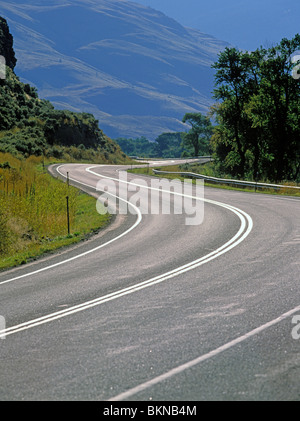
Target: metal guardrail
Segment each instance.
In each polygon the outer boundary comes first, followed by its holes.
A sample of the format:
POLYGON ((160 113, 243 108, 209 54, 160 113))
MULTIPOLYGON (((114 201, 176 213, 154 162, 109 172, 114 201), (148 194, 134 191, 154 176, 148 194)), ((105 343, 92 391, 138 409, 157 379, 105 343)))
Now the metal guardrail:
POLYGON ((211 156, 207 156, 189 157, 171 158, 150 158, 134 156, 129 156, 129 158, 139 160, 155 161, 159 160, 162 161, 166 161, 171 160, 169 161, 186 160, 207 159, 211 159, 211 156))
POLYGON ((228 184, 247 187, 252 187, 256 190, 258 188, 269 188, 277 190, 284 189, 295 189, 300 191, 300 187, 296 186, 292 186, 273 184, 261 183, 248 181, 228 179, 223 179, 204 175, 190 172, 173 172, 157 170, 152 169, 155 174, 177 174, 183 176, 195 178, 202 179, 206 181, 209 181, 220 184, 228 184))

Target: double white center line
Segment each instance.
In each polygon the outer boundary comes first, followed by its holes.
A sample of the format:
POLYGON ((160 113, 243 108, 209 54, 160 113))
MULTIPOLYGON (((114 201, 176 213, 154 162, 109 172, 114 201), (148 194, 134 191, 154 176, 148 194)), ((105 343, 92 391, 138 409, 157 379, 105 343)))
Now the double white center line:
MULTIPOLYGON (((223 245, 212 252, 187 264, 155 277, 141 282, 131 286, 86 302, 22 323, 5 329, 0 331, 0 338, 6 337, 13 334, 54 321, 67 316, 73 315, 77 313, 125 296, 155 285, 175 277, 186 272, 194 269, 214 259, 227 252, 241 243, 251 232, 253 225, 251 217, 243 211, 239 209, 226 204, 206 199, 199 199, 214 205, 222 207, 231 211, 239 217, 241 223, 240 228, 236 235, 223 245)), ((136 208, 138 216, 138 223, 141 219, 140 210, 136 208)), ((56 265, 41 269, 44 270, 54 268, 56 265)), ((37 271, 30 274, 24 275, 24 277, 38 273, 37 271)), ((11 282, 19 277, 3 282, 11 282)), ((61 264, 70 261, 70 259, 59 263, 61 264)), ((76 257, 84 257, 84 253, 76 257)), ((100 247, 92 250, 94 251, 99 249, 100 247)))

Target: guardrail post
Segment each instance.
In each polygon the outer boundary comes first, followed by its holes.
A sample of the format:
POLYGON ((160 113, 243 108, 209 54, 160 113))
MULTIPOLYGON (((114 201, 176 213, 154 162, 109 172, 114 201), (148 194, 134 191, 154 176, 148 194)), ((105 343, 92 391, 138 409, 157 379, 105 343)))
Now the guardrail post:
POLYGON ((68 235, 70 235, 70 223, 69 208, 69 196, 66 197, 67 205, 67 223, 68 231, 68 235))

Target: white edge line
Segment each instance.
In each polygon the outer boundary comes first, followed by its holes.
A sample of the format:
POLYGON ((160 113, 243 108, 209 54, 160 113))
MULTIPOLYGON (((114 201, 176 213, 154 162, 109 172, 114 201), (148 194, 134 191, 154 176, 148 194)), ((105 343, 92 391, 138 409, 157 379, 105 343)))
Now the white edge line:
MULTIPOLYGON (((137 220, 133 226, 123 233, 104 244, 68 259, 61 261, 57 263, 13 278, 0 282, 0 285, 2 285, 37 274, 45 271, 51 269, 85 256, 98 250, 118 240, 132 231, 140 223, 142 219, 142 215, 140 211, 136 206, 129 202, 124 199, 109 193, 110 195, 123 201, 133 207, 136 212, 138 216, 137 220)), ((101 167, 106 165, 98 165, 86 168, 86 171, 98 177, 109 179, 120 182, 150 189, 150 187, 143 186, 114 178, 102 175, 90 170, 93 168, 101 167)), ((243 212, 242 211, 231 206, 218 202, 207 199, 198 198, 193 196, 189 196, 181 194, 174 192, 170 192, 174 195, 178 195, 185 196, 196 199, 232 210, 234 209, 238 211, 243 212)), ((70 177, 68 179, 97 191, 97 187, 79 181, 70 177)), ((56 168, 57 171, 62 177, 67 178, 59 169, 65 165, 63 164, 56 168)), ((163 192, 164 190, 153 188, 152 189, 161 191, 163 192)))
MULTIPOLYGON (((139 209, 134 205, 124 199, 120 198, 118 199, 122 200, 128 204, 133 207, 137 214, 137 219, 134 225, 131 226, 128 230, 116 237, 103 244, 85 252, 68 259, 64 260, 52 265, 39 269, 35 271, 18 276, 4 281, 0 282, 0 285, 6 284, 26 277, 34 275, 61 265, 72 261, 79 258, 83 257, 100 249, 112 243, 113 242, 118 240, 131 232, 142 220, 142 215, 139 209)), ((96 189, 95 187, 78 181, 74 179, 70 178, 69 179, 90 188, 96 189)), ((59 170, 62 165, 57 168, 57 172, 62 176, 66 178, 59 170)), ((112 194, 110 195, 118 198, 112 194)))
MULTIPOLYGON (((253 225, 251 217, 243 211, 228 205, 200 198, 196 199, 207 201, 230 210, 238 216, 241 221, 241 225, 239 231, 226 243, 214 251, 198 259, 180 267, 135 285, 95 299, 51 314, 46 315, 41 317, 0 331, 0 338, 27 329, 76 313, 112 300, 162 282, 198 267, 210 261, 232 249, 242 242, 251 232, 253 225), (247 226, 245 218, 248 220, 248 227, 242 236, 242 234, 246 227, 247 226)), ((90 251, 67 260, 31 273, 32 274, 51 268, 85 255, 104 246, 102 245, 90 251)), ((119 238, 125 234, 124 233, 115 239, 119 238)), ((102 176, 96 173, 95 174, 102 178, 102 176)), ((135 209, 140 213, 139 208, 135 209)), ((28 276, 31 274, 27 274, 24 276, 28 276)))
MULTIPOLYGON (((176 270, 128 288, 97 299, 87 303, 76 306, 70 309, 48 315, 34 321, 28 322, 5 330, 0 332, 0 336, 6 336, 9 332, 13 333, 29 328, 49 321, 49 317, 52 316, 51 320, 86 309, 125 295, 178 275, 179 274, 205 263, 224 253, 237 245, 247 237, 252 230, 253 224, 251 217, 239 209, 226 205, 217 202, 205 200, 231 210, 239 216, 240 211, 248 220, 248 229, 244 234, 235 244, 231 241, 225 244, 231 243, 228 247, 224 249, 225 245, 217 250, 202 258, 181 267, 176 270)), ((300 310, 300 306, 293 309, 249 332, 193 360, 174 368, 167 372, 118 395, 109 399, 108 401, 119 401, 133 396, 188 369, 225 351, 274 325, 279 323, 300 310)), ((241 228, 246 226, 242 221, 241 228)), ((84 252, 81 256, 88 254, 84 252)), ((101 175, 91 172, 101 177, 101 175)), ((238 232, 234 237, 238 237, 238 232)), ((73 258, 65 261, 73 260, 73 258)))
POLYGON ((298 306, 293 309, 272 320, 229 342, 213 350, 190 361, 176 367, 148 381, 126 391, 107 400, 110 401, 119 401, 124 400, 144 391, 157 384, 169 379, 174 376, 179 374, 219 354, 250 338, 275 325, 286 319, 292 315, 300 310, 300 306, 298 306))
POLYGON ((249 226, 247 230, 244 234, 236 243, 228 242, 228 247, 224 249, 223 247, 217 250, 219 252, 213 252, 197 260, 171 271, 150 279, 107 295, 95 299, 48 315, 8 328, 4 330, 0 331, 0 338, 34 327, 74 314, 105 303, 141 290, 160 283, 196 268, 208 262, 225 253, 234 247, 235 247, 250 233, 249 226))
MULTIPOLYGON (((226 244, 226 248, 223 246, 211 253, 190 263, 158 276, 123 289, 75 306, 26 322, 6 329, 0 332, 0 337, 11 334, 52 321, 53 320, 64 317, 113 300, 159 283, 177 276, 200 266, 212 260, 228 251, 239 244, 248 235, 251 230, 250 225, 246 232, 235 243, 231 240, 226 244)), ((245 227, 244 222, 241 227, 245 227)))

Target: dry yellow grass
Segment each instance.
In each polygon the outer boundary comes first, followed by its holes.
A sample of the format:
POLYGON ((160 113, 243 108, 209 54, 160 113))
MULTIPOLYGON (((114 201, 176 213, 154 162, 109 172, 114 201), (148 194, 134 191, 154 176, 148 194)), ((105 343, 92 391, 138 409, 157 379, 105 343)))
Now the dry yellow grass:
POLYGON ((99 215, 96 210, 96 200, 90 196, 84 195, 77 189, 53 178, 38 168, 42 168, 42 158, 32 157, 20 160, 9 154, 0 153, 0 267, 12 266, 13 261, 17 264, 42 253, 80 240, 87 234, 100 228, 108 223, 110 215, 99 215), (71 235, 68 235, 67 224, 67 195, 69 199, 69 212, 71 235))

